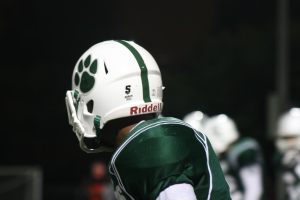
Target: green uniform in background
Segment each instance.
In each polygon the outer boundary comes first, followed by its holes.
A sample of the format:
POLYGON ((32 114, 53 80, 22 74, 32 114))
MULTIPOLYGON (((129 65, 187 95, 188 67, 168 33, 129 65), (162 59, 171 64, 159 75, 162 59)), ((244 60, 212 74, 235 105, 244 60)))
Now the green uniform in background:
MULTIPOLYGON (((233 200, 240 200, 244 199, 244 189, 241 178, 239 173, 242 168, 253 165, 259 165, 263 171, 263 155, 261 151, 260 147, 256 140, 250 137, 246 137, 238 140, 233 144, 229 150, 221 154, 219 160, 224 173, 226 179, 229 185, 230 189, 231 196, 233 200)), ((261 199, 264 197, 262 195, 261 199)))
POLYGON ((280 163, 275 164, 279 164, 280 168, 281 176, 283 183, 285 191, 285 199, 288 200, 299 200, 300 198, 300 151, 298 150, 289 150, 284 153, 279 155, 280 157, 280 163))
POLYGON ((116 195, 119 199, 146 199, 153 200, 157 198, 161 192, 170 186, 182 183, 187 183, 193 186, 196 195, 198 200, 210 199, 215 200, 230 200, 229 188, 224 176, 218 160, 206 136, 190 127, 189 125, 178 119, 169 118, 159 118, 143 122, 139 124, 131 130, 120 147, 115 152, 109 164, 109 171, 113 181, 116 195))

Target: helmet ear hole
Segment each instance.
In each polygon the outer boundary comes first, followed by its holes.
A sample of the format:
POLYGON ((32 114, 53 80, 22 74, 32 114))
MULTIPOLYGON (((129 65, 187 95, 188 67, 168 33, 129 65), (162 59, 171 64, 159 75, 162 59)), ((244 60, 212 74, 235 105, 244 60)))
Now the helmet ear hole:
POLYGON ((90 114, 91 113, 93 112, 94 102, 95 101, 91 100, 86 104, 87 106, 87 110, 90 114))

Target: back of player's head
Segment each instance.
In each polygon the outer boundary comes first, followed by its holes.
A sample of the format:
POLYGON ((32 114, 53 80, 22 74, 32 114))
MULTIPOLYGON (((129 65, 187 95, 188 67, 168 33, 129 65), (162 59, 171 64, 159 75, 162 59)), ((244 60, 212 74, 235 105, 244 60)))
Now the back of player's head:
POLYGON ((236 124, 233 119, 232 119, 228 116, 224 114, 218 114, 220 115, 213 116, 209 118, 206 124, 205 129, 205 133, 209 139, 216 153, 219 154, 225 151, 229 146, 231 144, 238 139, 240 134, 239 133, 236 124))
POLYGON ((280 115, 277 122, 276 133, 277 138, 276 143, 277 148, 281 151, 286 151, 290 149, 300 149, 300 108, 293 107, 295 108, 292 108, 288 111, 280 115))
POLYGON ((135 116, 143 116, 149 114, 153 114, 157 116, 161 113, 163 105, 162 99, 163 93, 163 88, 160 70, 156 62, 150 53, 136 43, 122 40, 111 40, 102 42, 95 45, 88 49, 78 60, 73 71, 72 80, 72 90, 67 92, 66 100, 69 119, 69 123, 73 126, 73 130, 79 139, 81 148, 87 152, 100 151, 111 151, 111 149, 103 147, 96 150, 87 148, 83 141, 83 137, 90 138, 96 138, 101 144, 101 131, 105 126, 109 122, 117 119, 135 116))

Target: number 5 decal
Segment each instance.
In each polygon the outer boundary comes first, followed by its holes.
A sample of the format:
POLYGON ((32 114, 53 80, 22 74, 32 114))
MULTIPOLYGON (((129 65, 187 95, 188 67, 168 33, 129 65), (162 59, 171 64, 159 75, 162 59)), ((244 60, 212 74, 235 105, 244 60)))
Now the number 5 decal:
POLYGON ((131 92, 131 85, 127 85, 126 87, 125 85, 125 93, 128 94, 131 92))

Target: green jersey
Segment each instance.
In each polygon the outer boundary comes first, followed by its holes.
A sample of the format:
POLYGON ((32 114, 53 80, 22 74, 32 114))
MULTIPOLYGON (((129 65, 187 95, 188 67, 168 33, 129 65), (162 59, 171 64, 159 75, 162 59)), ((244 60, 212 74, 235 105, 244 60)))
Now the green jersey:
POLYGON ((153 200, 157 198, 161 192, 170 186, 177 184, 186 183, 192 185, 196 196, 198 200, 206 199, 221 200, 226 200, 230 199, 229 188, 224 176, 218 160, 206 136, 190 127, 189 125, 178 119, 169 118, 158 118, 140 123, 130 131, 123 142, 113 155, 109 165, 109 172, 113 181, 116 195, 119 199, 146 199, 153 200))
POLYGON ((237 200, 244 199, 244 193, 245 189, 242 183, 242 180, 240 176, 240 171, 244 168, 252 165, 256 165, 260 166, 263 171, 263 155, 260 148, 259 144, 254 139, 249 137, 245 137, 236 141, 229 150, 221 154, 219 160, 224 173, 226 179, 229 185, 230 189, 231 196, 233 200, 237 200))

